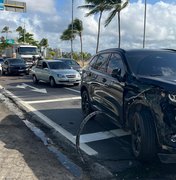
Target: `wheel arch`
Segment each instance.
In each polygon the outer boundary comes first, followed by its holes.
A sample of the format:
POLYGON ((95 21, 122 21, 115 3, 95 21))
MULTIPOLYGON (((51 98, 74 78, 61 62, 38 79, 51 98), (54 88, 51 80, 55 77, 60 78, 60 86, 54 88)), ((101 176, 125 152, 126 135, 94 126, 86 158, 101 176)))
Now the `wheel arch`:
POLYGON ((128 110, 127 121, 127 125, 129 129, 132 129, 133 125, 133 118, 132 118, 135 112, 145 111, 150 114, 153 120, 152 123, 153 123, 155 132, 157 137, 158 137, 156 126, 156 116, 155 116, 153 111, 151 110, 149 106, 145 105, 146 104, 136 103, 138 104, 133 104, 128 110))

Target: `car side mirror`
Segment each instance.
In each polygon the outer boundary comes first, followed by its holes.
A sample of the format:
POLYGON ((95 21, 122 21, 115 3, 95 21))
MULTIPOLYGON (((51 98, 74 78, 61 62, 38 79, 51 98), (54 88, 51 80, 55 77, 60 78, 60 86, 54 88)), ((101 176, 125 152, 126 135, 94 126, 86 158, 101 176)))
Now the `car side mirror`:
POLYGON ((111 76, 119 80, 120 81, 124 80, 123 79, 121 76, 121 69, 119 67, 118 69, 114 69, 111 74, 111 76))

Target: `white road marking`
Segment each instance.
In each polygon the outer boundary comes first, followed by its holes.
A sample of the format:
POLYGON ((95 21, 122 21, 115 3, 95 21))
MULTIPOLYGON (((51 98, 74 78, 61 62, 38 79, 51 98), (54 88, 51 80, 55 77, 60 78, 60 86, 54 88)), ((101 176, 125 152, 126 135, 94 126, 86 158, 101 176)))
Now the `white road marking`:
MULTIPOLYGON (((19 98, 9 91, 5 89, 4 90, 7 94, 15 99, 18 104, 24 108, 27 112, 32 113, 36 115, 38 117, 45 123, 56 130, 58 132, 61 134, 74 144, 76 145, 76 142, 74 136, 70 133, 54 122, 46 116, 30 105, 28 104, 24 101, 19 98)), ((98 154, 95 150, 91 148, 87 145, 83 143, 80 144, 80 149, 81 149, 86 153, 89 155, 96 155, 98 154)), ((3 88, 0 84, 0 89, 4 89, 3 88)))
POLYGON ((80 94, 80 92, 81 91, 77 90, 70 88, 64 88, 66 89, 80 94))
MULTIPOLYGON (((85 143, 97 141, 103 140, 115 137, 118 137, 130 135, 130 132, 126 132, 121 129, 117 129, 108 131, 93 133, 80 135, 80 143, 85 143)), ((74 136, 75 138, 77 137, 75 136, 74 136)))
POLYGON ((82 98, 80 97, 72 97, 68 98, 63 98, 55 99, 45 100, 31 101, 25 101, 26 103, 31 104, 45 103, 52 102, 57 102, 66 101, 75 100, 79 100, 82 98))
POLYGON ((29 85, 24 83, 23 83, 20 85, 15 86, 18 88, 25 89, 26 87, 30 87, 32 90, 33 91, 43 93, 47 93, 46 89, 40 89, 29 85))

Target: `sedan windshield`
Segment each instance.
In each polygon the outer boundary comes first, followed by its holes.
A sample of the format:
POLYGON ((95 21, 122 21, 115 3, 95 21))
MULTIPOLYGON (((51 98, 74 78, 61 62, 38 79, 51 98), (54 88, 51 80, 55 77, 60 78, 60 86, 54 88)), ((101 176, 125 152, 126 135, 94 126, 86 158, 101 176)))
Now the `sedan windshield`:
POLYGON ((176 54, 175 52, 161 51, 154 51, 150 52, 136 53, 131 53, 127 54, 127 60, 131 70, 134 74, 140 75, 153 76, 171 76, 176 75, 176 54))
POLYGON ((22 64, 20 63, 24 64, 25 63, 23 59, 10 59, 8 60, 10 64, 22 64))
POLYGON ((51 70, 52 69, 71 69, 71 67, 70 67, 64 63, 62 62, 48 62, 48 64, 51 70))

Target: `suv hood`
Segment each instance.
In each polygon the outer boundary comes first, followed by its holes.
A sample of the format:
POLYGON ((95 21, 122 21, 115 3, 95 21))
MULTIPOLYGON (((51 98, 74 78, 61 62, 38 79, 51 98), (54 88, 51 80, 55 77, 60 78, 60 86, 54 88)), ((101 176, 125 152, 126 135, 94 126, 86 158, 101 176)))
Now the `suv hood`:
POLYGON ((166 77, 162 76, 158 77, 160 76, 156 77, 146 76, 137 76, 137 80, 141 82, 140 83, 144 84, 144 83, 149 85, 153 85, 154 86, 159 87, 166 90, 167 91, 176 92, 176 77, 174 76, 170 76, 166 77))

